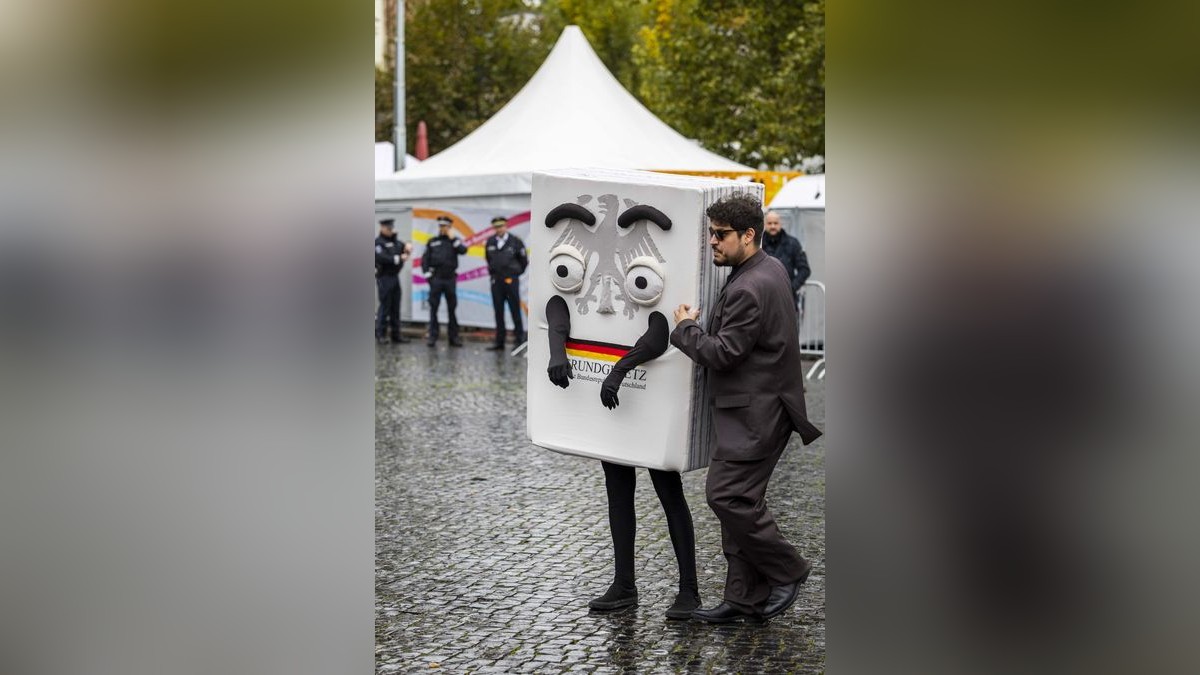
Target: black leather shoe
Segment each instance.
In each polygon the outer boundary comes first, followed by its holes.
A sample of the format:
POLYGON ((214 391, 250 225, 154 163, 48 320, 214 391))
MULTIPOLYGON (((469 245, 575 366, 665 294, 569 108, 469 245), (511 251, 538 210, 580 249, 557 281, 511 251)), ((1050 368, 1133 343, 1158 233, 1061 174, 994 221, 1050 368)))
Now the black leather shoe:
POLYGON ((604 595, 589 601, 588 605, 590 609, 601 611, 610 611, 626 607, 631 607, 637 605, 638 597, 636 589, 630 590, 620 588, 614 583, 604 595))
POLYGON ((430 348, 435 348, 436 346, 436 342, 434 341, 426 341, 426 346, 430 348))
POLYGON ((492 344, 485 349, 491 351, 499 351, 505 349, 504 344, 492 344))
POLYGON ((464 343, 460 340, 451 340, 448 344, 452 347, 462 347, 464 343))
POLYGON ((778 586, 772 588, 763 612, 764 618, 769 619, 779 615, 793 604, 797 598, 800 585, 805 582, 811 570, 810 564, 801 577, 795 582, 778 586))
POLYGON ((410 343, 412 339, 402 336, 392 338, 391 342, 395 344, 401 344, 410 343))
POLYGON ((691 618, 693 612, 700 608, 700 598, 698 592, 687 590, 678 593, 673 604, 666 612, 667 619, 686 620, 691 618))
POLYGON ((792 605, 795 601, 798 595, 799 583, 791 583, 772 588, 763 612, 764 618, 770 619, 780 614, 792 605))
POLYGON ((745 612, 727 603, 723 602, 716 607, 709 609, 698 609, 692 612, 691 617, 693 619, 710 623, 733 623, 737 622, 754 623, 762 623, 763 619, 758 615, 745 612))

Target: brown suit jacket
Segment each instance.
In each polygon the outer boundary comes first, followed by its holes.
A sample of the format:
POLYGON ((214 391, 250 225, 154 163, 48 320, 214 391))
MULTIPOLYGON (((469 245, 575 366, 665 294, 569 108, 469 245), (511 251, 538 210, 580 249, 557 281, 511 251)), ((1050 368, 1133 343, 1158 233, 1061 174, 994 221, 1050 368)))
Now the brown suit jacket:
POLYGON ((717 443, 713 459, 730 460, 762 459, 776 450, 767 437, 781 405, 805 444, 811 443, 823 433, 807 420, 798 335, 797 312, 787 273, 779 262, 760 250, 743 263, 722 291, 711 313, 707 332, 689 318, 680 322, 671 334, 670 342, 707 370, 717 443))

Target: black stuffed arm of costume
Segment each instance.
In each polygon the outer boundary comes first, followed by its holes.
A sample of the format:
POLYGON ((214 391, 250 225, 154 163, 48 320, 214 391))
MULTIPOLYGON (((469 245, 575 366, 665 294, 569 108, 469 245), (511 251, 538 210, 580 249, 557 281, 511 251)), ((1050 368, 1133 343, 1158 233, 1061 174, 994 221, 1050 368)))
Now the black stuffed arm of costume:
POLYGON ((546 307, 546 315, 548 327, 550 357, 548 371, 550 381, 557 386, 567 388, 573 376, 570 363, 567 357, 565 346, 570 330, 570 313, 565 301, 561 296, 555 295, 550 298, 546 307))
POLYGON ((634 368, 660 356, 665 352, 669 344, 669 327, 664 315, 657 311, 650 314, 646 331, 623 357, 613 365, 601 388, 601 402, 608 409, 614 409, 619 403, 618 392, 622 381, 627 373, 634 368))

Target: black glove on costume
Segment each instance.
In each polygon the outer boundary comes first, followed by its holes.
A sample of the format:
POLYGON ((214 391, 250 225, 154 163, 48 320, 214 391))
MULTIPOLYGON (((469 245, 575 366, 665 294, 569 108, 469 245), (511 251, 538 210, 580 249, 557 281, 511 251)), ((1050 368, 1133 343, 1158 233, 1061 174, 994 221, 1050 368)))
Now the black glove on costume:
POLYGON ((669 331, 668 324, 663 314, 656 311, 650 314, 646 331, 623 357, 613 365, 612 369, 602 384, 600 395, 602 404, 610 410, 619 405, 618 391, 625 376, 633 368, 656 358, 665 352, 669 343, 669 331))
POLYGON ((546 315, 549 328, 549 339, 550 357, 548 371, 550 381, 555 385, 566 389, 569 384, 569 379, 573 378, 572 370, 565 351, 565 343, 570 331, 570 314, 566 302, 561 296, 555 295, 550 298, 546 307, 546 315))

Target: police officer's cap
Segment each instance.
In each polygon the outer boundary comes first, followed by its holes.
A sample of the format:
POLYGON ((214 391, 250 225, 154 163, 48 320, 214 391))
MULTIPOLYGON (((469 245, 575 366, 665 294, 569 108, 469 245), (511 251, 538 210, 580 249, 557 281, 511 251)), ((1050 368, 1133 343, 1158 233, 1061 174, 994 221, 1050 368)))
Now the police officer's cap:
POLYGON ((497 216, 491 219, 491 226, 502 225, 508 225, 508 218, 501 216, 497 216))
POLYGON ((452 218, 445 216, 440 216, 436 219, 439 226, 444 226, 442 225, 448 226, 452 224, 453 222, 452 218))
POLYGON ((382 227, 393 228, 395 220, 391 218, 380 219, 378 224, 382 227))

